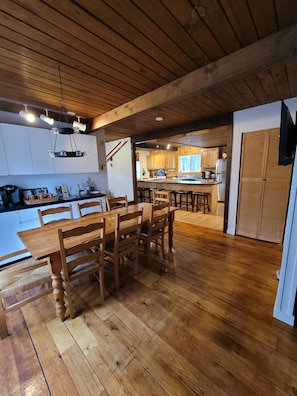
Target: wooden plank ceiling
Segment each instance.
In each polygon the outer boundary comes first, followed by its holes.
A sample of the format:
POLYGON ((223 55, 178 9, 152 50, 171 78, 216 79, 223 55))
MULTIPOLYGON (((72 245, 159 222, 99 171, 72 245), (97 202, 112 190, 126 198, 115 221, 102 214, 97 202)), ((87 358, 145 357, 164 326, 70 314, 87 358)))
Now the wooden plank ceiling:
POLYGON ((297 0, 123 0, 2 0, 0 7, 0 46, 1 50, 0 67, 1 78, 0 110, 16 113, 26 104, 39 115, 46 108, 55 118, 63 105, 71 112, 88 122, 88 132, 98 128, 105 128, 107 141, 131 136, 138 140, 149 140, 170 131, 174 134, 199 130, 199 122, 223 117, 230 122, 228 115, 234 111, 297 96, 297 0), (60 66, 64 101, 61 100, 58 66, 60 66), (155 117, 161 115, 163 122, 156 122, 155 117))

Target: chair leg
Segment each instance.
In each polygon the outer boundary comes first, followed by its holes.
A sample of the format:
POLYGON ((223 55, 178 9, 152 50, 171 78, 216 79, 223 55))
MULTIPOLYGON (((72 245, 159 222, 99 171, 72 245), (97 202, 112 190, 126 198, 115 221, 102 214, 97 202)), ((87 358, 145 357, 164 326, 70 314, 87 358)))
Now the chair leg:
POLYGON ((1 298, 0 305, 0 339, 2 339, 8 336, 9 335, 8 332, 6 320, 5 313, 5 311, 2 300, 1 298))

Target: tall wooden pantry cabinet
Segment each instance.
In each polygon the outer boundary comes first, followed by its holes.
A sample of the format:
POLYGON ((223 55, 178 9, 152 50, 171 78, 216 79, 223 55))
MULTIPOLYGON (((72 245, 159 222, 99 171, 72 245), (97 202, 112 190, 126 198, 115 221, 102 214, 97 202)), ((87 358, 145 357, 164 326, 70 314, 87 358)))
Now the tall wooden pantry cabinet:
POLYGON ((279 134, 279 128, 246 133, 243 134, 241 159, 239 193, 236 234, 257 239, 282 244, 288 200, 292 169, 292 165, 284 166, 278 166, 279 134))

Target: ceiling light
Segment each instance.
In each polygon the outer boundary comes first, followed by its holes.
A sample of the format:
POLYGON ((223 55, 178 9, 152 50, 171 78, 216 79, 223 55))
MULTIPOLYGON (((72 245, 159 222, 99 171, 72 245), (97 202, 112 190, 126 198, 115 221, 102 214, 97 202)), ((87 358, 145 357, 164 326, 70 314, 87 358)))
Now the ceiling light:
POLYGON ((64 117, 67 127, 62 127, 52 128, 55 135, 54 148, 53 150, 48 150, 49 155, 52 157, 58 157, 62 158, 73 157, 83 157, 86 153, 77 149, 75 140, 74 135, 75 131, 73 127, 69 122, 66 109, 64 102, 61 74, 60 70, 60 66, 58 65, 59 76, 60 86, 61 97, 62 109, 62 113, 64 117), (57 150, 57 142, 59 135, 69 135, 69 145, 73 151, 66 151, 65 149, 61 149, 57 150))
POLYGON ((80 131, 85 132, 86 128, 86 124, 80 122, 80 117, 78 116, 77 115, 78 121, 74 121, 73 124, 73 128, 78 129, 80 131))
POLYGON ((163 121, 163 117, 161 116, 156 116, 155 120, 158 122, 163 121))
POLYGON ((166 150, 169 150, 171 146, 170 144, 167 144, 166 148, 168 149, 166 150))
POLYGON ((27 109, 27 105, 24 105, 25 109, 25 111, 23 110, 20 111, 19 114, 21 117, 25 119, 29 122, 33 122, 35 121, 35 117, 33 113, 30 113, 27 109))
POLYGON ((55 120, 52 118, 48 116, 48 111, 49 110, 45 109, 46 114, 45 115, 43 114, 40 115, 40 119, 46 123, 50 125, 53 125, 55 120))

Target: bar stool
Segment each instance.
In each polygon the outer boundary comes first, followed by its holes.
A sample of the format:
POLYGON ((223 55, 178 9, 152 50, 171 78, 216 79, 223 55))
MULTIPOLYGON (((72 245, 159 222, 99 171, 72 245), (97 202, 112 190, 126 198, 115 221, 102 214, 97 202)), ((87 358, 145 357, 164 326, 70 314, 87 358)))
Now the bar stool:
POLYGON ((144 200, 144 188, 142 187, 137 187, 138 201, 139 202, 143 202, 144 200))
POLYGON ((175 206, 179 207, 181 208, 184 204, 186 207, 187 212, 192 204, 192 191, 177 190, 179 191, 175 191, 175 206))
POLYGON ((143 190, 143 202, 151 202, 152 199, 151 190, 149 187, 144 187, 143 190))
POLYGON ((192 211, 193 213, 195 208, 197 211, 198 212, 200 208, 202 208, 205 215, 206 211, 206 208, 208 212, 209 210, 209 205, 208 196, 211 194, 207 193, 197 192, 193 192, 192 197, 192 211))

